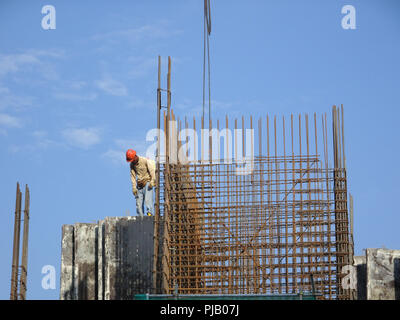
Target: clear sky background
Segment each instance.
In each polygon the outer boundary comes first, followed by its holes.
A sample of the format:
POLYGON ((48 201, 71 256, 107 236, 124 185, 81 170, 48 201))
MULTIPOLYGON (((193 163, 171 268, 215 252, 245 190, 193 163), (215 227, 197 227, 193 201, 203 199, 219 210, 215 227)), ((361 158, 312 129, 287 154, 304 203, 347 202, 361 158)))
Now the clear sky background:
MULTIPOLYGON (((125 148, 132 147, 142 153, 146 148, 145 133, 156 125, 157 55, 163 56, 164 72, 168 54, 173 58, 172 88, 173 93, 172 105, 180 115, 198 115, 202 102, 203 24, 203 0, 137 1, 75 1, 1 0, 0 8, 0 299, 9 299, 16 181, 31 188, 31 210, 28 287, 27 299, 59 299, 61 225, 79 222, 94 222, 107 216, 121 216, 135 213, 135 202, 131 192, 129 169, 124 159, 125 148), (42 277, 41 270, 44 265, 53 265, 57 272, 56 290, 44 290, 41 285, 42 277), (43 30, 41 8, 49 3, 56 8, 56 30, 43 30)), ((330 113, 332 105, 344 104, 348 186, 354 197, 355 223, 355 253, 359 255, 364 248, 383 247, 400 250, 398 201, 400 193, 399 148, 400 2, 395 0, 332 1, 288 0, 252 0, 246 1, 218 0, 212 1, 212 19, 211 50, 213 118, 221 118, 223 114, 253 115, 302 113, 307 112, 330 113), (341 8, 348 3, 356 8, 356 30, 343 30, 341 8)))

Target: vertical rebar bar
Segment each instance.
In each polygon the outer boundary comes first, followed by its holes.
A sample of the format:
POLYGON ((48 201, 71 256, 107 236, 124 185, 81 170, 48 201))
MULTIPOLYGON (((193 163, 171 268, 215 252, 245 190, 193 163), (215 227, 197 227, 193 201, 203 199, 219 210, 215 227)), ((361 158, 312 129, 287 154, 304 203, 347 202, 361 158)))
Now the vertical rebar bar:
POLYGON ((23 242, 22 249, 21 271, 20 280, 20 292, 19 294, 20 300, 26 300, 27 283, 28 261, 28 248, 29 226, 29 222, 30 218, 29 214, 30 200, 30 195, 28 185, 26 185, 25 190, 24 214, 23 242))
POLYGON ((10 300, 18 300, 18 281, 19 259, 20 237, 21 210, 21 201, 22 195, 20 189, 19 183, 17 183, 15 212, 14 227, 13 252, 12 263, 11 288, 10 296, 10 300))

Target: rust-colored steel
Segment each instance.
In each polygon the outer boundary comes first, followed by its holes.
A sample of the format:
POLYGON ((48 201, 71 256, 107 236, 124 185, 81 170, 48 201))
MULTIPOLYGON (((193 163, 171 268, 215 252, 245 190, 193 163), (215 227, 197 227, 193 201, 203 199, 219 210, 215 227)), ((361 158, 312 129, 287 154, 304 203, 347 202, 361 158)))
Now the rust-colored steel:
MULTIPOLYGON (((333 114, 334 168, 328 168, 326 119, 322 118, 323 139, 318 140, 317 118, 314 114, 314 129, 310 131, 308 115, 299 118, 298 126, 299 134, 298 154, 295 153, 293 115, 290 119, 290 138, 291 153, 287 154, 285 118, 282 119, 282 137, 278 135, 278 125, 276 116, 273 123, 274 153, 270 156, 269 143, 269 125, 267 116, 267 155, 262 155, 262 121, 258 125, 259 154, 252 159, 252 173, 239 175, 235 172, 242 164, 234 160, 244 153, 244 149, 237 141, 240 137, 236 119, 233 149, 234 159, 230 162, 231 154, 225 154, 225 159, 206 159, 204 146, 200 146, 201 160, 187 163, 164 163, 160 168, 165 183, 162 198, 159 205, 163 214, 165 236, 163 240, 164 256, 163 265, 164 271, 163 292, 168 293, 196 294, 293 293, 312 290, 311 275, 314 280, 315 289, 328 299, 347 299, 351 297, 351 291, 342 289, 341 283, 345 274, 341 274, 341 270, 345 265, 352 264, 352 238, 348 220, 346 175, 342 151, 343 133, 340 126, 338 112, 335 107, 333 114), (318 144, 321 140, 324 146, 318 149, 318 144), (317 150, 324 151, 322 157, 317 150), (310 137, 314 130, 314 139, 310 137)), ((169 129, 175 141, 174 145, 179 149, 182 145, 177 139, 179 123, 171 111, 173 124, 169 129)), ((229 150, 229 145, 223 149, 217 141, 218 154, 223 150, 229 150)), ((201 129, 208 134, 202 118, 201 129)), ((225 129, 219 130, 219 122, 217 132, 224 133, 225 129)), ((254 129, 250 117, 250 129, 254 129)), ((202 144, 206 140, 202 135, 202 144)), ((251 150, 254 142, 251 138, 251 150)), ((229 139, 226 133, 225 142, 229 139)))
POLYGON ((12 266, 11 285, 10 296, 10 300, 18 300, 18 280, 19 260, 20 238, 21 211, 21 206, 22 192, 21 194, 19 183, 17 183, 16 198, 15 213, 14 228, 13 249, 12 266))
POLYGON ((22 254, 20 279, 19 292, 19 300, 26 300, 27 282, 27 275, 28 269, 27 271, 28 259, 28 247, 29 225, 29 218, 30 220, 29 214, 30 198, 29 189, 27 185, 25 187, 25 192, 24 215, 24 224, 23 235, 22 254))
POLYGON ((24 212, 24 218, 22 252, 22 257, 20 260, 20 231, 21 227, 22 195, 19 184, 17 182, 16 200, 15 213, 13 246, 12 269, 11 281, 10 300, 26 300, 27 282, 28 246, 29 222, 29 210, 30 198, 28 185, 26 185, 25 189, 24 212))
POLYGON ((240 121, 225 116, 225 128, 220 128, 220 123, 209 118, 207 127, 202 116, 198 128, 193 117, 193 129, 200 141, 194 140, 190 145, 195 147, 188 153, 189 142, 188 135, 180 136, 181 129, 188 133, 189 127, 186 117, 183 125, 171 109, 170 79, 168 85, 168 108, 163 122, 166 139, 165 161, 159 163, 157 172, 160 190, 157 200, 159 231, 156 235, 161 249, 156 251, 163 266, 154 271, 160 282, 160 292, 170 294, 263 294, 311 292, 314 288, 324 299, 352 299, 353 291, 343 288, 342 283, 346 274, 341 272, 344 266, 353 264, 353 240, 347 206, 347 184, 344 148, 343 108, 332 108, 332 130, 328 137, 327 115, 323 114, 319 126, 316 116, 298 115, 298 120, 291 114, 290 119, 266 116, 266 129, 260 117, 257 126, 250 115, 247 126, 244 116, 240 121), (258 142, 258 156, 254 155, 254 147, 258 142), (248 140, 246 126, 251 134, 248 140), (184 153, 185 161, 178 157, 184 153), (330 138, 334 144, 327 144, 330 138), (245 166, 250 163, 250 170, 245 166))
MULTIPOLYGON (((158 259, 160 255, 159 248, 159 236, 160 232, 159 228, 160 224, 160 210, 159 206, 160 202, 160 177, 157 173, 156 177, 155 204, 154 231, 154 242, 153 265, 153 293, 158 293, 158 287, 160 287, 159 278, 157 275, 157 269, 160 268, 160 263, 158 259)), ((162 106, 161 85, 161 58, 159 55, 158 60, 158 75, 157 98, 157 130, 158 128, 157 137, 157 143, 156 166, 156 172, 160 172, 160 163, 161 137, 160 133, 161 123, 161 110, 162 106)))

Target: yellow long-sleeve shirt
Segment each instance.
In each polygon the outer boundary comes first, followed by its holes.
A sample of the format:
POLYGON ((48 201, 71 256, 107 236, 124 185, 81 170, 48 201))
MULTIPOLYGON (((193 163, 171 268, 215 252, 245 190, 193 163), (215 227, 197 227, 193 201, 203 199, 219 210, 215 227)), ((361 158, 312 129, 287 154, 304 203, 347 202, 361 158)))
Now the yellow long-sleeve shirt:
POLYGON ((138 187, 140 188, 144 187, 147 182, 150 182, 150 186, 154 187, 156 182, 155 169, 155 161, 153 160, 138 156, 139 160, 135 166, 131 161, 130 168, 130 172, 132 185, 132 189, 133 193, 136 193, 138 187))

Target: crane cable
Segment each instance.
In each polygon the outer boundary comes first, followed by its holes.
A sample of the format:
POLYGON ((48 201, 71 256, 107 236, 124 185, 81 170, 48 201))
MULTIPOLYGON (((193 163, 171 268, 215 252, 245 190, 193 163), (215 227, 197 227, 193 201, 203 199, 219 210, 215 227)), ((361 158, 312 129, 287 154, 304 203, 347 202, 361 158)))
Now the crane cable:
POLYGON ((209 37, 211 33, 211 15, 210 0, 204 0, 204 41, 203 64, 203 120, 205 115, 205 94, 206 64, 206 58, 207 56, 208 72, 208 96, 209 100, 208 102, 209 112, 208 110, 209 118, 209 125, 211 120, 211 96, 210 73, 210 54, 209 41, 209 37), (207 55, 206 53, 207 50, 207 55))

